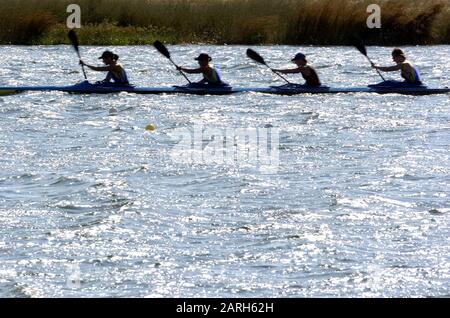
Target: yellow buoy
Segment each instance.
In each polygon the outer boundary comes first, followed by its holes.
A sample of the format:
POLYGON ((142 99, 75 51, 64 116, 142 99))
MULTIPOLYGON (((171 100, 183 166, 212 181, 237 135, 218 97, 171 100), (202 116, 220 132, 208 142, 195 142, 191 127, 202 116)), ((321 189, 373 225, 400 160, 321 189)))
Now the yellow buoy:
POLYGON ((156 129, 154 125, 150 124, 148 124, 145 129, 148 131, 155 131, 156 129))

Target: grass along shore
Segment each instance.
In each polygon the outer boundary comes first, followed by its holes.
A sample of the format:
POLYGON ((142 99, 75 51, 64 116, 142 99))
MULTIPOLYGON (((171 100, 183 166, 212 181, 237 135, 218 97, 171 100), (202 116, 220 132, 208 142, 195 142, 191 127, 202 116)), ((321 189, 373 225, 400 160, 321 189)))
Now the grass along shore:
POLYGON ((346 45, 353 34, 363 35, 371 44, 386 45, 417 44, 421 45, 436 44, 450 44, 450 11, 449 0, 350 0, 346 1, 326 0, 95 0, 10 0, 2 2, 2 9, 0 13, 0 44, 67 44, 66 9, 68 4, 75 3, 80 4, 82 11, 82 28, 77 31, 81 42, 86 45, 146 45, 158 39, 171 43, 250 44, 287 44, 346 45), (378 30, 371 30, 366 27, 367 5, 376 2, 382 7, 382 28, 378 30))

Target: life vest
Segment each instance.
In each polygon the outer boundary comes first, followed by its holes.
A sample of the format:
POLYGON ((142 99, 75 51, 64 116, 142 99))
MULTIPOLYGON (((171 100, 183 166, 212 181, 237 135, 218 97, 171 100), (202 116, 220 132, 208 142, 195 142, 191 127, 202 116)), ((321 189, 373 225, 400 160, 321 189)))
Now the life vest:
POLYGON ((421 79, 420 73, 417 67, 416 67, 411 63, 408 61, 407 61, 404 63, 410 66, 410 69, 409 70, 402 68, 401 76, 405 79, 406 82, 411 83, 417 84, 422 82, 421 79))
POLYGON ((309 75, 306 75, 302 73, 302 75, 306 82, 305 84, 308 86, 321 86, 321 83, 318 75, 314 68, 308 66, 310 73, 309 75))
POLYGON ((128 77, 126 72, 122 65, 118 64, 117 66, 120 66, 121 70, 120 72, 116 72, 110 71, 109 73, 116 84, 123 84, 128 85, 129 83, 128 77))
POLYGON ((217 85, 222 83, 222 80, 219 71, 212 65, 210 65, 209 68, 212 71, 210 72, 204 72, 203 75, 204 79, 208 84, 217 85))

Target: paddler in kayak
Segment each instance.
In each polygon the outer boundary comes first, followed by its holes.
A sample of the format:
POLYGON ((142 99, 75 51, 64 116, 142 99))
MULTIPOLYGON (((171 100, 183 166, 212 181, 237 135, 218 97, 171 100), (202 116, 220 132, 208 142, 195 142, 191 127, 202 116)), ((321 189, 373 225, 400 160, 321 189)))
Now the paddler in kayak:
POLYGON ((309 65, 305 55, 302 53, 298 53, 291 61, 297 65, 297 68, 293 69, 274 69, 274 71, 284 74, 296 74, 300 73, 306 81, 304 85, 314 87, 322 86, 318 75, 314 68, 309 65))
POLYGON ((191 74, 203 74, 203 79, 193 85, 203 85, 205 84, 215 86, 228 86, 228 84, 223 82, 220 75, 219 71, 211 64, 212 58, 208 54, 202 53, 195 59, 199 63, 199 68, 193 69, 186 68, 182 67, 177 67, 177 69, 186 73, 191 74))
POLYGON ((394 62, 398 65, 387 67, 383 67, 372 64, 372 67, 381 71, 390 72, 401 71, 401 75, 404 79, 404 82, 394 81, 387 81, 392 85, 400 85, 404 84, 421 85, 422 83, 420 74, 418 69, 411 62, 407 60, 405 53, 400 49, 393 49, 392 55, 394 62))
POLYGON ((109 83, 113 82, 114 84, 121 85, 129 85, 129 82, 127 74, 123 66, 118 63, 119 56, 110 51, 105 51, 99 59, 102 59, 105 66, 100 67, 88 65, 84 61, 80 60, 80 64, 85 66, 95 71, 104 72, 108 72, 106 78, 102 81, 98 83, 109 83))

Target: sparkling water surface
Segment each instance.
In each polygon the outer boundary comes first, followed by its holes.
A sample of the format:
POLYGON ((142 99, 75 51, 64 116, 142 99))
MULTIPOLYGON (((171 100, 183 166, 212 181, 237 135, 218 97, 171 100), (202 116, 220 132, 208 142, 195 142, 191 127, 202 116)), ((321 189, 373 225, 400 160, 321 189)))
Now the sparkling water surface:
MULTIPOLYGON (((423 96, 379 95, 370 94, 281 96, 248 93, 229 96, 143 96, 124 93, 108 95, 74 95, 57 92, 33 92, 0 98, 0 297, 450 297, 450 291, 450 190, 450 95, 423 96), (268 172, 239 162, 185 164, 172 159, 178 154, 173 133, 178 128, 193 130, 195 124, 222 131, 234 128, 279 129, 279 165, 277 171, 268 172), (144 130, 149 122, 157 128, 153 133, 144 130)), ((69 46, 26 47, 1 46, 0 85, 68 85, 83 80, 76 55, 69 46)), ((362 55, 350 47, 256 47, 273 67, 284 67, 298 50, 306 53, 326 85, 339 87, 362 86, 381 81, 362 55)), ((266 68, 256 65, 245 57, 246 46, 171 46, 174 61, 187 66, 195 66, 194 57, 204 51, 212 55, 225 80, 236 86, 263 87, 281 83, 266 68)), ((139 86, 161 86, 185 83, 173 67, 151 47, 110 47, 119 54, 132 82, 139 86)), ((404 48, 410 57, 418 65, 427 84, 434 87, 450 86, 450 46, 404 48)), ((376 63, 391 64, 390 48, 368 48, 376 63)), ((98 63, 97 58, 105 48, 84 46, 81 53, 88 63, 98 63)), ((91 81, 101 80, 104 74, 87 71, 91 81)))

